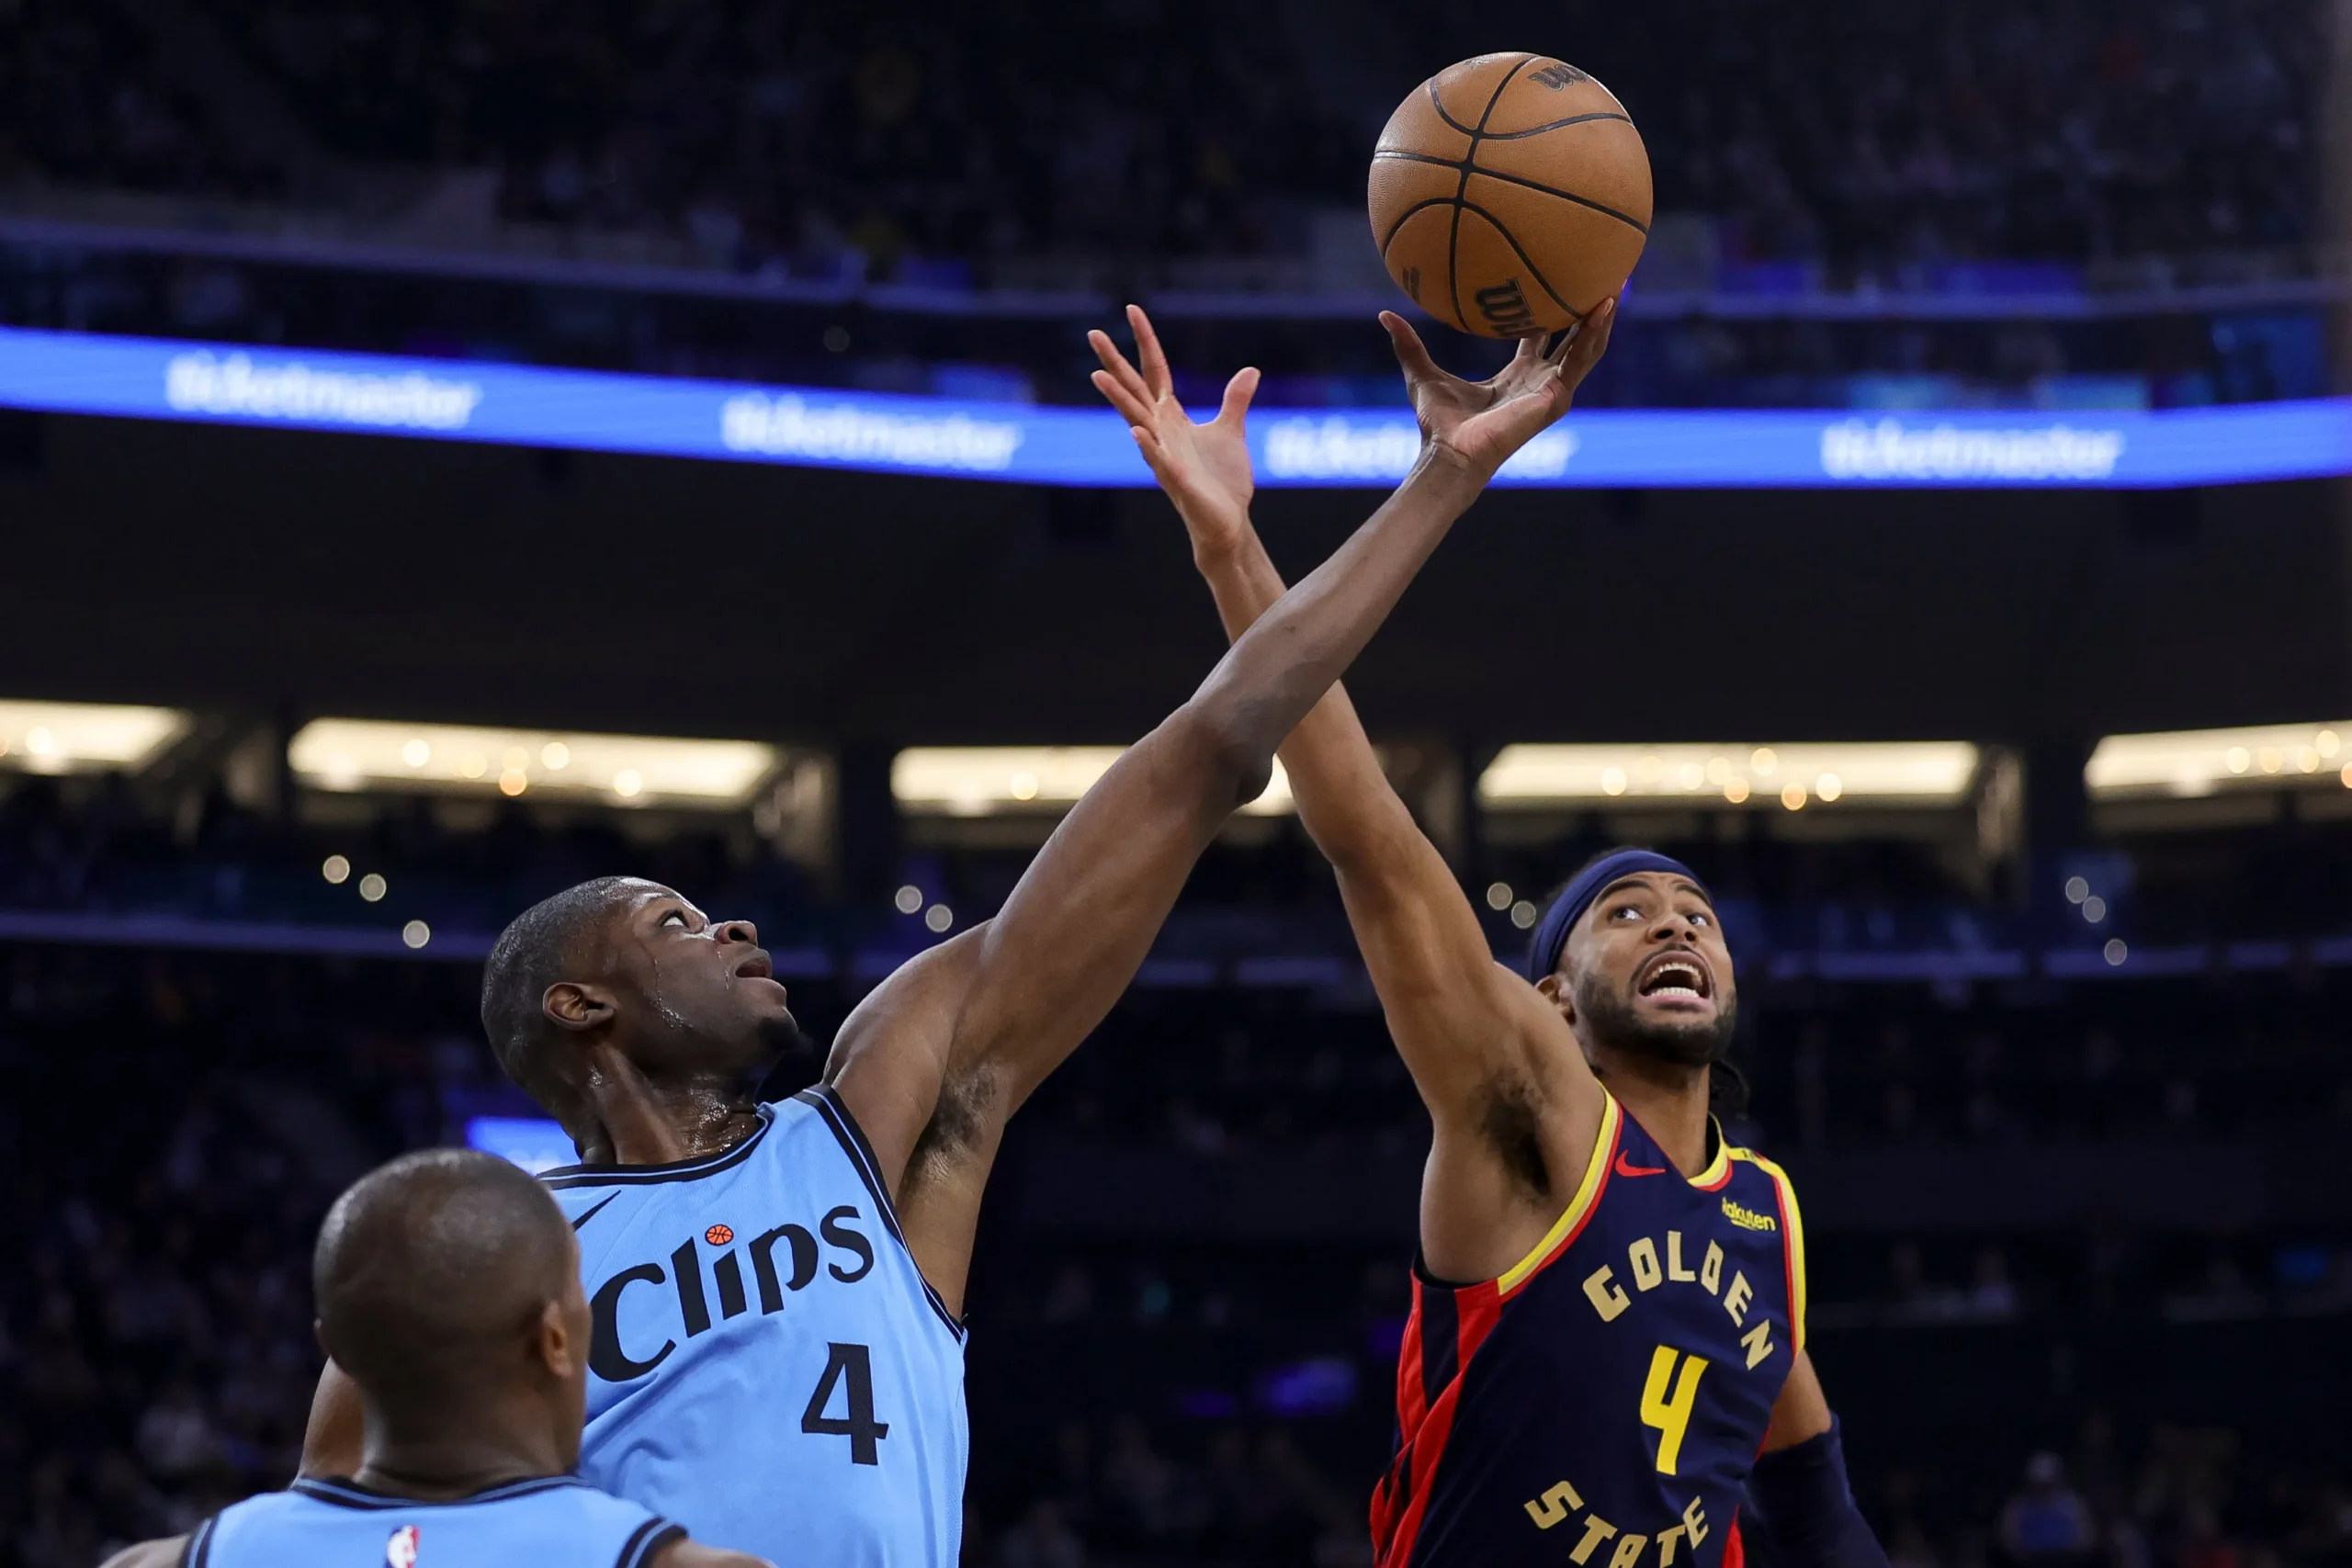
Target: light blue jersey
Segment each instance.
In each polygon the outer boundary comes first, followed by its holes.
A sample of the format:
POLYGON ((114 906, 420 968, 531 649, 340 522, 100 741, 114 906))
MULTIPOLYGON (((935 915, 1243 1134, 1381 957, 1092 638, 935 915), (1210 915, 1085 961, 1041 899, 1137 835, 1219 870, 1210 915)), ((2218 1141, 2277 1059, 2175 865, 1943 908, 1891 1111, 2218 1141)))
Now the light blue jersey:
POLYGON ((640 1568, 685 1532, 676 1524, 568 1476, 512 1483, 453 1502, 420 1502, 389 1495, 341 1480, 299 1480, 287 1491, 253 1497, 225 1509, 191 1532, 181 1561, 185 1568, 640 1568))
POLYGON ((823 1568, 952 1568, 958 1560, 967 1447, 962 1330, 918 1272, 863 1134, 829 1087, 761 1108, 762 1127, 724 1154, 672 1165, 572 1167, 544 1174, 577 1233, 594 1321, 581 1475, 596 1485, 681 1521, 701 1543, 823 1568))

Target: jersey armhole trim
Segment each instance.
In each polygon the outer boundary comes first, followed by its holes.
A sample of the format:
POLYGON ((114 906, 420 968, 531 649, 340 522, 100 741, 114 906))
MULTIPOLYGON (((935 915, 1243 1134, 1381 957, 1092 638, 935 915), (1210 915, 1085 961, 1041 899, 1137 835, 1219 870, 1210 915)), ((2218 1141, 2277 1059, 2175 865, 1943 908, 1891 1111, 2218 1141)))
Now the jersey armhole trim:
POLYGON ((659 1552, 688 1536, 684 1527, 657 1516, 646 1520, 625 1542, 614 1564, 614 1568, 644 1568, 659 1552))
POLYGON ((210 1541, 219 1519, 216 1514, 201 1521, 187 1538, 179 1558, 179 1568, 208 1568, 210 1541))
POLYGON ((1618 1100, 1604 1089, 1603 1114, 1587 1166, 1575 1194, 1545 1235, 1529 1253, 1495 1280, 1498 1292, 1507 1295, 1518 1288, 1578 1232, 1596 1205, 1606 1181, 1622 1130, 1622 1111, 1618 1100))
MULTIPOLYGON (((890 1235, 913 1262, 895 1206, 881 1178, 878 1161, 865 1134, 846 1104, 830 1084, 820 1084, 797 1093, 793 1098, 811 1106, 832 1132, 876 1203, 890 1235)), ((932 1309, 960 1343, 967 1333, 916 1265, 915 1275, 932 1309)))
POLYGON ((1777 1163, 1747 1150, 1738 1150, 1736 1156, 1754 1164, 1773 1181, 1785 1233, 1784 1247, 1794 1353, 1804 1351, 1806 1340, 1807 1287, 1803 1220, 1792 1180, 1777 1163))

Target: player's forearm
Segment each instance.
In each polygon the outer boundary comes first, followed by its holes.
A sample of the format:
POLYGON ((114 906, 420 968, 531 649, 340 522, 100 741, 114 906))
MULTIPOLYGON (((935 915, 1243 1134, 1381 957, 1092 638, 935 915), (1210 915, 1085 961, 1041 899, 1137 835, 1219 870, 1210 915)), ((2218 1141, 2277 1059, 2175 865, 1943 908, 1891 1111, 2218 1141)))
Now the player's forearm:
MULTIPOLYGON (((1317 705, 1369 640, 1443 536, 1483 489, 1483 478, 1426 453, 1406 481, 1326 562, 1256 615, 1193 699, 1193 705, 1227 744, 1261 766, 1317 705)), ((1253 569, 1219 598, 1231 597, 1236 613, 1279 579, 1267 560, 1261 579, 1253 569)))
MULTIPOLYGON (((1280 751, 1305 826, 1327 858, 1345 869, 1387 832, 1410 818, 1387 784, 1375 752, 1343 686, 1335 683, 1281 745, 1280 751)), ((1245 520, 1228 547, 1195 550, 1195 564, 1208 583, 1228 637, 1237 640, 1283 597, 1286 586, 1255 531, 1245 520)))

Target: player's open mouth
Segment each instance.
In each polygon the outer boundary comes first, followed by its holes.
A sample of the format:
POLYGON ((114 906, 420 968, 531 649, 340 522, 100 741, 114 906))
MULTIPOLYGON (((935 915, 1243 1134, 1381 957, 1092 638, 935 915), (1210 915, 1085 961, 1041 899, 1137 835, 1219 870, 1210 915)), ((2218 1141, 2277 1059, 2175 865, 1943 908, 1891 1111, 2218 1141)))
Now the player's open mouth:
POLYGON ((736 978, 751 977, 773 980, 773 964, 769 954, 764 950, 755 950, 735 966, 733 973, 736 978))
POLYGON ((1712 995, 1712 978, 1704 963, 1694 955, 1669 952, 1651 960, 1636 978, 1636 991, 1641 997, 1681 1000, 1701 1000, 1712 995))

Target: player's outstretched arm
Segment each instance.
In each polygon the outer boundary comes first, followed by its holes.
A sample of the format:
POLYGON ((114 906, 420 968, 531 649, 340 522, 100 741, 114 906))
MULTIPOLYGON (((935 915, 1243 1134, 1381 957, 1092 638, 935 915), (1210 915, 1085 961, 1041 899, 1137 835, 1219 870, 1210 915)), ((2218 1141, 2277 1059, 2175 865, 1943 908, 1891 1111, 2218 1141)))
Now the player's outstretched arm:
MULTIPOLYGON (((1333 556, 1258 619, 1187 703, 1124 755, 1062 821, 994 919, 910 964, 858 1008, 839 1036, 826 1075, 863 1125, 899 1198, 902 1223, 926 1276, 951 1305, 959 1303, 980 1191, 1005 1119, 1094 1027, 1130 981, 1198 856, 1234 809, 1262 789, 1275 749, 1362 649, 1431 551, 1506 458, 1566 408, 1560 360, 1532 350, 1465 400, 1462 417, 1431 434, 1410 477, 1333 556)), ((1400 353, 1419 345, 1398 319, 1400 353)))
POLYGON ((188 1537, 184 1535, 168 1539, 150 1540, 126 1548, 106 1561, 101 1568, 177 1568, 185 1553, 188 1537))
MULTIPOLYGON (((1280 750, 1305 826, 1331 863, 1394 1037, 1433 1117, 1434 1145, 1424 1194, 1423 1241, 1431 1267, 1448 1279, 1492 1278, 1517 1259, 1568 1197, 1600 1123, 1600 1094, 1558 1013, 1519 976, 1495 964, 1479 920, 1451 871, 1391 786, 1343 688, 1333 686, 1280 750), (1520 1108, 1556 1106, 1561 1171, 1529 1155, 1520 1108)), ((1126 418, 1190 532, 1196 564, 1210 585, 1228 636, 1240 637, 1285 592, 1283 583, 1249 519, 1254 486, 1243 426, 1258 373, 1247 368, 1232 378, 1216 418, 1196 426, 1175 399, 1166 358, 1146 313, 1130 306, 1140 366, 1130 364, 1103 333, 1089 334, 1102 365, 1094 384, 1126 418)), ((1397 341, 1425 428, 1455 417, 1464 385, 1436 369, 1408 330, 1397 341)), ((1589 321, 1566 356, 1563 383, 1570 393, 1607 347, 1613 306, 1589 321)))

